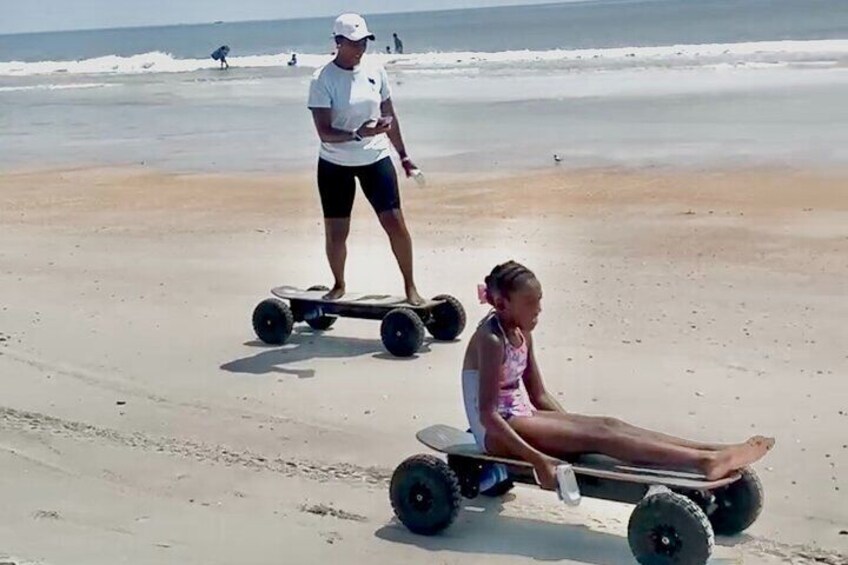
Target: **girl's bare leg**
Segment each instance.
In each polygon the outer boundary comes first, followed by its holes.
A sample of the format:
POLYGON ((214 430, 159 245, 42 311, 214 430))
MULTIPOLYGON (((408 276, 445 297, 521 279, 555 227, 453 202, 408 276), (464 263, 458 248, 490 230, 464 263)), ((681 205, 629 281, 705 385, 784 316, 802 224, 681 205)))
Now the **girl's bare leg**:
POLYGON ((613 418, 581 415, 575 414, 564 414, 557 412, 542 411, 537 414, 545 417, 564 418, 568 422, 582 421, 589 425, 604 425, 618 428, 623 432, 631 435, 651 438, 668 443, 700 450, 719 451, 732 447, 739 444, 706 443, 686 439, 638 427, 623 421, 613 418))
MULTIPOLYGON (((558 417, 554 418, 539 414, 528 417, 512 417, 509 422, 519 435, 533 447, 552 456, 567 459, 584 453, 597 453, 613 457, 629 463, 671 468, 690 468, 700 470, 709 480, 721 478, 762 458, 774 442, 745 443, 718 451, 704 450, 678 445, 655 438, 629 434, 616 425, 600 425, 596 422, 582 418, 558 417)), ((494 438, 487 438, 488 447, 494 453, 510 456, 509 449, 502 445, 494 438)))

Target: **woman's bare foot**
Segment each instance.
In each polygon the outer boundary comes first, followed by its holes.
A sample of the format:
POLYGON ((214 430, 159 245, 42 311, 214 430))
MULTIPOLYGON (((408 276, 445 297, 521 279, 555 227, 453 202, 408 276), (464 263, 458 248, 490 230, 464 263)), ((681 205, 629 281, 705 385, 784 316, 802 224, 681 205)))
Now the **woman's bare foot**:
POLYGON ((774 439, 760 436, 749 439, 746 443, 731 447, 721 451, 713 453, 704 468, 704 472, 708 480, 717 480, 725 477, 731 473, 752 464, 765 456, 774 444, 774 439))
POLYGON ((424 305, 425 301, 420 295, 415 287, 411 285, 411 287, 406 288, 406 295, 407 301, 410 305, 417 306, 424 305))
POLYGON ((345 292, 345 286, 342 284, 336 284, 332 289, 323 296, 323 299, 328 300, 336 300, 344 296, 345 292))

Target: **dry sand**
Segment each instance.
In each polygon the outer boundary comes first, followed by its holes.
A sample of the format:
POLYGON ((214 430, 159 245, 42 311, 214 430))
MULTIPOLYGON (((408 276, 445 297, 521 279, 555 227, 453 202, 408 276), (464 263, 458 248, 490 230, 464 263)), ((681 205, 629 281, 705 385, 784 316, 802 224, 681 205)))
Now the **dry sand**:
MULTIPOLYGON (((322 336, 300 327, 284 347, 266 347, 255 340, 249 323, 252 309, 274 285, 327 283, 319 209, 310 174, 276 177, 177 175, 138 169, 83 169, 4 173, 0 190, 0 562, 67 564, 218 563, 523 563, 529 559, 570 563, 616 564, 632 562, 625 534, 629 507, 589 500, 577 509, 564 508, 551 494, 520 487, 505 501, 471 501, 451 530, 435 538, 415 537, 393 521, 386 482, 401 459, 426 449, 414 440, 415 430, 436 422, 464 426, 458 375, 465 342, 429 344, 411 361, 385 355, 374 322, 343 320, 322 336)), ((842 469, 848 464, 848 354, 845 323, 848 318, 848 175, 787 170, 701 171, 555 171, 512 176, 434 177, 426 189, 404 184, 405 206, 415 241, 419 286, 427 294, 452 293, 463 301, 472 324, 486 312, 475 300, 475 285, 496 262, 514 257, 536 270, 545 289, 544 313, 536 334, 537 356, 550 389, 575 412, 615 415, 642 425, 694 438, 735 442, 757 432, 777 436, 777 448, 757 466, 768 496, 762 518, 742 537, 718 540, 716 563, 847 563, 848 489, 842 469)), ((349 287, 355 291, 399 291, 400 280, 383 234, 360 195, 350 244, 349 287)))

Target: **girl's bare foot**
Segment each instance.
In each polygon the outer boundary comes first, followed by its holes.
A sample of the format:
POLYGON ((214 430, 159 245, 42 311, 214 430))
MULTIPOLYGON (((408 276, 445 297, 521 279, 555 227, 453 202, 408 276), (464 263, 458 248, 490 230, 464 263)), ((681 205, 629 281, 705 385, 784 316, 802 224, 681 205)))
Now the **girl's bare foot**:
POLYGON ((748 445, 759 445, 765 443, 767 444, 770 439, 772 446, 775 440, 759 435, 750 437, 750 438, 743 442, 728 444, 709 444, 709 448, 708 451, 720 452, 732 448, 739 448, 748 445))
POLYGON ((323 296, 323 299, 328 300, 336 300, 344 296, 345 292, 345 285, 336 284, 332 289, 323 296))
POLYGON ((773 447, 775 443, 775 439, 773 438, 760 435, 756 435, 748 439, 745 443, 751 445, 765 445, 769 451, 773 447))
POLYGON ((708 480, 717 480, 725 477, 735 471, 752 464, 765 456, 774 444, 774 438, 753 438, 744 444, 740 444, 712 454, 704 468, 704 472, 708 480))
POLYGON ((697 447, 699 449, 718 452, 732 447, 736 447, 748 444, 753 444, 770 441, 773 446, 774 441, 773 438, 769 438, 761 435, 756 435, 741 443, 712 443, 704 444, 704 447, 697 447))

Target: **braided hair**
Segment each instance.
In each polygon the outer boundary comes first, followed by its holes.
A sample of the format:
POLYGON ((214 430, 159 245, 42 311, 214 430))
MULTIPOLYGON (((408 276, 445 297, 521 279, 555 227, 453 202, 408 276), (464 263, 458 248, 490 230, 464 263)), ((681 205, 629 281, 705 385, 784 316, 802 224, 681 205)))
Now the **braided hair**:
POLYGON ((490 274, 484 279, 486 295, 486 300, 493 306, 496 295, 508 298, 511 293, 529 282, 536 280, 535 274, 525 266, 512 260, 511 260, 494 267, 490 274))

